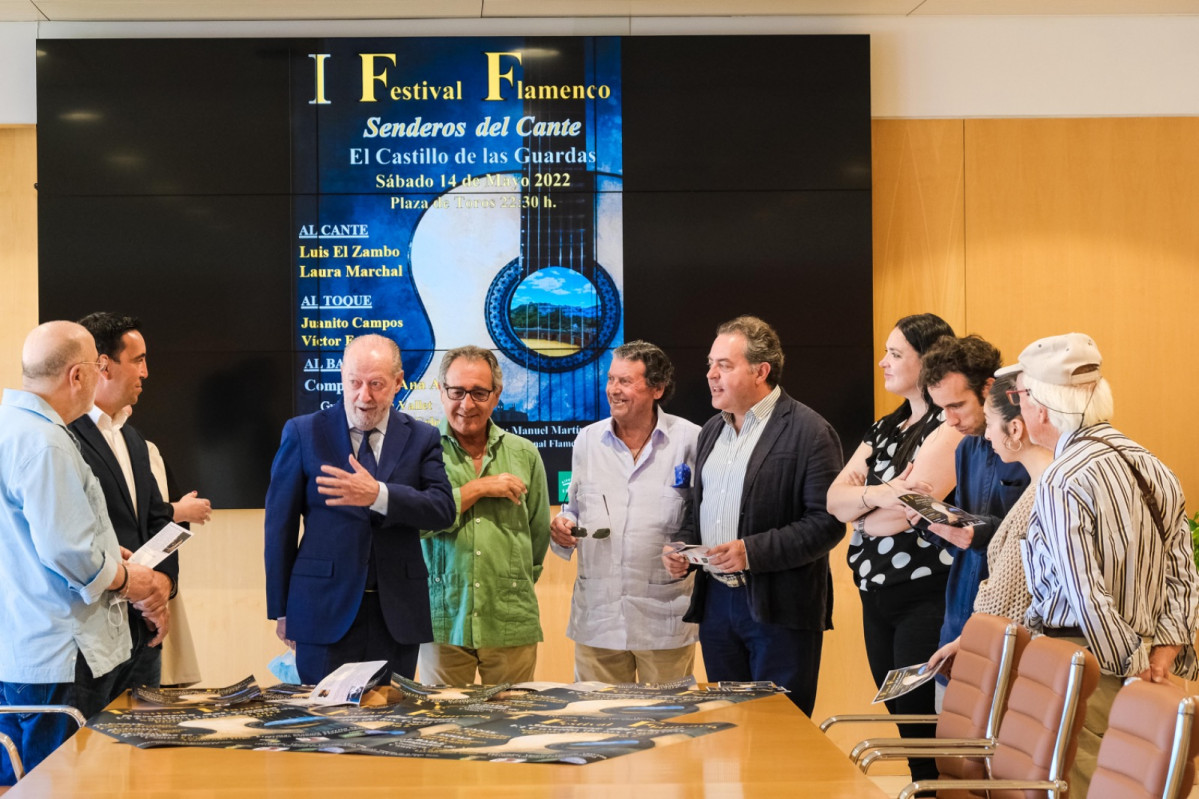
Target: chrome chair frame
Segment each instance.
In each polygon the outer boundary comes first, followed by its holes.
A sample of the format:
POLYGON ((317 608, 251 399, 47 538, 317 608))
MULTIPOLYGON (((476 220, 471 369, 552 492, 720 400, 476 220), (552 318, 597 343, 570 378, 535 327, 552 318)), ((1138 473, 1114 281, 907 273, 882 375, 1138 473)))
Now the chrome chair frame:
MULTIPOLYGON (((75 708, 67 705, 0 705, 0 713, 34 714, 39 713, 58 713, 67 715, 73 719, 81 729, 88 722, 81 712, 75 708)), ((15 776, 18 782, 25 776, 25 770, 15 743, 8 735, 0 734, 0 744, 9 755, 15 776)))
MULTIPOLYGON (((927 780, 910 783, 898 795, 899 799, 909 799, 919 794, 941 790, 963 790, 978 791, 1011 789, 1020 790, 1045 790, 1052 799, 1059 799, 1069 790, 1064 777, 1064 759, 1080 697, 1087 654, 1080 649, 1071 656, 1069 674, 1049 768, 1048 780, 991 779, 985 780, 927 780)), ((943 757, 954 757, 967 756, 957 752, 947 750, 936 754, 943 757)), ((926 756, 930 750, 915 748, 912 753, 926 756)), ((987 754, 976 752, 968 756, 980 757, 990 757, 995 753, 987 754)), ((996 751, 1001 744, 996 744, 996 751)))
MULTIPOLYGON (((1011 621, 1003 631, 1004 637, 991 705, 982 738, 900 738, 890 737, 865 739, 854 746, 849 757, 865 773, 876 761, 896 759, 910 756, 933 757, 943 750, 980 757, 992 752, 1006 703, 1015 664, 1018 624, 1011 621), (921 750, 913 753, 912 748, 921 750)), ((839 722, 889 722, 899 724, 924 723, 938 723, 938 715, 904 714, 849 714, 826 718, 820 725, 822 732, 839 722)))
POLYGON ((1163 799, 1176 799, 1179 794, 1191 739, 1194 734, 1194 718, 1199 697, 1187 696, 1179 702, 1170 757, 1170 764, 1163 793, 1163 799))

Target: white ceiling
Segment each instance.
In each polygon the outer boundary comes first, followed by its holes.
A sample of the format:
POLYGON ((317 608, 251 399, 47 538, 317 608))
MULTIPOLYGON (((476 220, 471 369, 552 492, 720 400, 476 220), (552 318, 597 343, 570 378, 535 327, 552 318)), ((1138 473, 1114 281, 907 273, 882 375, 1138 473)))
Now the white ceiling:
POLYGON ((37 22, 300 20, 550 18, 575 17, 670 17, 812 15, 874 15, 909 16, 962 15, 1199 15, 1199 0, 0 0, 0 22, 37 22))

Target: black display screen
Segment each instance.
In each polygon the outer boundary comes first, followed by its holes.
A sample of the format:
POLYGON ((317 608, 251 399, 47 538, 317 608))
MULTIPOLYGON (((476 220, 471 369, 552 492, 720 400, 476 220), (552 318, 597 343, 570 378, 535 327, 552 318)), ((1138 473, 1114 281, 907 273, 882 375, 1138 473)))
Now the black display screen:
MULTIPOLYGON (((48 40, 38 43, 39 312, 41 319, 76 318, 100 309, 139 316, 148 346, 150 376, 132 422, 161 448, 183 488, 197 488, 219 507, 261 507, 282 423, 305 407, 297 382, 296 210, 315 187, 297 184, 297 162, 310 157, 318 142, 297 139, 297 110, 312 90, 309 54, 327 51, 330 40, 270 39, 48 40)), ((619 40, 623 166, 623 341, 644 338, 663 346, 675 360, 679 386, 669 410, 700 422, 711 415, 703 364, 717 324, 742 312, 759 315, 778 328, 788 355, 782 385, 831 420, 851 453, 872 415, 872 311, 869 44, 866 36, 767 36, 763 37, 627 37, 619 40)), ((423 40, 393 39, 389 45, 399 56, 423 40)))

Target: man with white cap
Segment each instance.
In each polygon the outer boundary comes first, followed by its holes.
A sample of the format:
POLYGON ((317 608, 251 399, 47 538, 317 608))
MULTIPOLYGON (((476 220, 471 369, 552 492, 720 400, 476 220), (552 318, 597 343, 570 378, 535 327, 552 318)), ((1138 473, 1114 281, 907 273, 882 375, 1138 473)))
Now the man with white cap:
POLYGON ((1033 601, 1027 619, 1030 628, 1051 636, 1069 638, 1091 649, 1102 669, 1101 683, 1090 699, 1075 763, 1068 778, 1071 794, 1085 797, 1112 701, 1124 678, 1136 676, 1161 683, 1171 672, 1189 680, 1199 675, 1194 642, 1199 612, 1199 578, 1194 565, 1182 491, 1177 477, 1149 452, 1107 423, 1114 406, 1110 387, 1100 370, 1102 358, 1092 338, 1078 332, 1033 341, 1021 354, 1019 363, 998 372, 1020 374, 1008 398, 1018 403, 1033 442, 1051 449, 1056 457, 1040 479, 1023 555, 1033 601))

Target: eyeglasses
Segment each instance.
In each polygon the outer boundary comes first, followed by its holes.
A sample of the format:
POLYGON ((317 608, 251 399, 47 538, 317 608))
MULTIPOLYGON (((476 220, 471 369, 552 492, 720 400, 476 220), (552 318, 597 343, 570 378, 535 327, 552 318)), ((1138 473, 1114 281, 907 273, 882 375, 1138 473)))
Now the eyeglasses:
POLYGON ((482 403, 487 401, 491 395, 497 389, 474 388, 469 390, 463 387, 453 386, 443 386, 444 390, 448 398, 455 401, 462 400, 467 394, 477 403, 482 403))
MULTIPOLYGON (((611 534, 610 523, 610 515, 606 499, 606 495, 601 495, 605 509, 605 513, 608 518, 609 527, 602 527, 590 533, 590 537, 596 540, 600 540, 608 538, 611 534)), ((589 533, 587 528, 575 525, 570 532, 571 536, 575 538, 583 538, 588 537, 589 533)))
POLYGON ((103 364, 98 361, 94 362, 90 362, 84 361, 86 362, 77 362, 71 365, 73 366, 82 365, 93 365, 99 368, 103 368, 103 364))
POLYGON ((1021 394, 1027 394, 1031 399, 1032 397, 1029 389, 1009 389, 1005 391, 1009 403, 1017 407, 1021 406, 1020 397, 1021 394))

